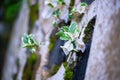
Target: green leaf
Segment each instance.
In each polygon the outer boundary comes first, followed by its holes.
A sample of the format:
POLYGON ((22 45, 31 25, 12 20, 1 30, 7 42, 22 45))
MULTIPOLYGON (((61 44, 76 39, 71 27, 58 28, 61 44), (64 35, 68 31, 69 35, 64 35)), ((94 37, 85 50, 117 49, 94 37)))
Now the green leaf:
POLYGON ((76 8, 72 8, 71 13, 73 14, 78 10, 76 8))
POLYGON ((72 12, 71 14, 68 15, 69 20, 72 20, 73 16, 72 12))
POLYGON ((74 48, 75 50, 76 46, 75 41, 72 42, 74 48))
POLYGON ((53 27, 57 27, 57 22, 55 22, 57 21, 53 22, 53 27))
POLYGON ((60 31, 56 33, 56 35, 61 36, 65 35, 64 34, 64 32, 60 30, 60 31))
POLYGON ((36 47, 34 47, 30 49, 33 54, 36 50, 36 47))
POLYGON ((62 31, 66 32, 70 31, 69 30, 68 26, 63 26, 61 29, 62 31))
POLYGON ((76 31, 79 33, 80 33, 80 29, 77 27, 76 31))
POLYGON ((33 39, 34 34, 33 36, 33 34, 29 34, 28 37, 29 38, 33 39))
POLYGON ((54 11, 53 14, 55 17, 59 18, 61 13, 60 9, 58 9, 54 11))
POLYGON ((39 45, 38 42, 35 41, 33 37, 33 34, 29 34, 31 35, 23 35, 22 39, 24 44, 23 45, 22 47, 25 48, 31 49, 30 50, 32 53, 36 51, 39 45))
POLYGON ((76 8, 72 8, 72 9, 69 15, 68 16, 69 20, 72 20, 74 13, 78 11, 77 10, 76 8))
POLYGON ((52 8, 54 8, 54 6, 50 3, 47 5, 52 8))
POLYGON ((34 44, 34 40, 30 38, 29 40, 28 38, 28 40, 30 44, 34 44))
POLYGON ((87 6, 87 4, 83 2, 82 4, 81 2, 81 6, 87 6))
POLYGON ((71 38, 67 35, 63 35, 65 36, 60 36, 60 39, 63 40, 69 40, 71 38))
POLYGON ((23 35, 22 38, 24 44, 27 44, 28 42, 28 40, 27 35, 23 35))
POLYGON ((36 46, 33 44, 25 44, 21 47, 26 48, 30 48, 36 46))
POLYGON ((65 5, 65 4, 64 0, 58 0, 57 3, 58 4, 65 5))
POLYGON ((69 27, 69 32, 73 34, 75 32, 77 25, 77 23, 73 22, 69 27))

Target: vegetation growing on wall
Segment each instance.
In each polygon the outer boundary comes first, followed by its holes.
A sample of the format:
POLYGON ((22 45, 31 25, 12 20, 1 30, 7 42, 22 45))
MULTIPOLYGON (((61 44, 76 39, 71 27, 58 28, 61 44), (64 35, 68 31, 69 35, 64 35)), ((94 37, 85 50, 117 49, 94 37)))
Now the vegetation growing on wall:
POLYGON ((95 21, 96 18, 93 18, 88 24, 85 30, 85 34, 84 38, 83 38, 85 43, 86 43, 90 40, 92 39, 92 34, 94 29, 95 21))
POLYGON ((35 22, 38 18, 38 9, 39 11, 38 7, 39 9, 38 3, 39 2, 35 3, 37 4, 31 5, 29 3, 30 12, 29 16, 30 14, 29 25, 29 33, 31 33, 33 28, 35 24, 35 22))
POLYGON ((73 76, 73 71, 69 66, 68 68, 68 64, 69 63, 65 62, 63 64, 66 69, 65 72, 64 76, 64 80, 72 80, 73 76))
POLYGON ((38 58, 37 54, 31 54, 28 59, 27 62, 27 63, 24 70, 23 75, 23 80, 34 80, 34 76, 35 72, 34 71, 35 67, 34 67, 38 58))
MULTIPOLYGON (((63 47, 62 45, 61 47, 66 55, 67 57, 68 55, 67 63, 66 63, 67 65, 66 70, 64 75, 64 79, 67 80, 71 80, 73 75, 73 67, 75 67, 77 60, 76 62, 77 58, 76 53, 80 51, 80 49, 83 53, 85 49, 85 43, 89 40, 91 36, 88 34, 92 33, 93 29, 91 27, 86 28, 85 33, 84 41, 80 38, 81 34, 80 35, 81 30, 79 29, 78 24, 76 21, 73 21, 74 14, 77 14, 75 13, 79 14, 79 17, 77 18, 81 18, 81 16, 85 13, 87 5, 86 3, 81 3, 79 7, 80 8, 73 7, 74 3, 74 0, 71 0, 69 11, 70 9, 70 12, 68 16, 70 17, 68 17, 71 23, 70 25, 66 25, 58 27, 58 23, 57 20, 61 20, 61 18, 62 14, 61 16, 62 10, 58 7, 57 9, 55 4, 54 6, 55 2, 54 4, 52 2, 48 2, 48 6, 49 6, 54 9, 56 10, 53 13, 54 18, 55 16, 56 22, 53 22, 53 25, 56 29, 56 26, 59 30, 60 31, 55 34, 61 37, 60 38, 61 40, 65 40, 66 42, 63 47)), ((49 44, 50 53, 52 51, 55 45, 54 43, 56 42, 57 37, 53 36, 55 37, 51 37, 50 40, 50 46, 49 44)), ((63 1, 65 0, 59 0, 55 3, 60 6, 62 6, 60 5, 64 6, 67 4, 63 1)), ((58 71, 59 66, 56 66, 53 70, 55 71, 51 74, 55 74, 56 72, 57 69, 58 71)), ((34 20, 37 18, 31 18, 33 21, 34 23, 34 20)), ((31 46, 32 48, 30 48, 27 46, 25 47, 31 49, 33 48, 33 46, 31 46)), ((92 23, 90 22, 91 23, 87 26, 91 26, 92 23)), ((33 50, 36 51, 36 50, 37 49, 33 50)))

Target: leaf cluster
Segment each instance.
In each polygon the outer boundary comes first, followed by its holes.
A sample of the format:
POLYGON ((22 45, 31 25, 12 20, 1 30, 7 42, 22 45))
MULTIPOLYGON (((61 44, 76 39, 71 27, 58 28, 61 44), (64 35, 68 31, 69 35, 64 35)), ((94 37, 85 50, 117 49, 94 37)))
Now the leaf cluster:
POLYGON ((86 8, 87 4, 83 2, 84 3, 79 4, 82 6, 85 6, 86 8))
POLYGON ((26 34, 25 34, 22 36, 23 46, 21 47, 30 49, 31 52, 35 52, 37 49, 39 45, 33 38, 33 34, 28 35, 26 34))
POLYGON ((59 18, 61 13, 60 9, 58 9, 53 12, 53 16, 56 16, 54 17, 59 18))
POLYGON ((69 26, 65 26, 61 27, 60 31, 55 34, 61 37, 59 38, 62 40, 69 40, 73 41, 75 37, 74 36, 76 32, 79 33, 80 33, 80 31, 77 27, 77 23, 75 22, 74 22, 68 27, 69 26))
POLYGON ((68 16, 69 20, 72 20, 74 13, 78 11, 77 10, 76 8, 72 8, 72 11, 71 9, 69 16, 68 14, 69 18, 68 16))
MULTIPOLYGON (((69 20, 72 20, 73 17, 76 12, 78 12, 79 14, 80 10, 75 7, 73 7, 70 12, 68 16, 69 16, 69 20)), ((83 2, 83 3, 80 4, 81 9, 82 8, 87 6, 87 4, 83 2)))
POLYGON ((65 0, 58 0, 57 3, 58 4, 63 5, 67 4, 63 1, 65 0))
POLYGON ((54 1, 55 0, 51 1, 49 3, 49 0, 47 5, 52 8, 53 8, 57 5, 66 5, 65 1, 64 0, 60 0, 54 1))

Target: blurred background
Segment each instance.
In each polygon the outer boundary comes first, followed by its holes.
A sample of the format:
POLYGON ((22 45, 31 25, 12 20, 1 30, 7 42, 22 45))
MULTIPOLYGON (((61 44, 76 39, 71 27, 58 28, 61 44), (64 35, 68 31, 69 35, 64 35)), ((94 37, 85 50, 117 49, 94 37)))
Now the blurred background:
MULTIPOLYGON (((18 51, 17 45, 18 43, 20 48, 21 44, 17 42, 20 42, 21 38, 20 37, 21 35, 22 37, 23 33, 28 33, 27 31, 31 32, 32 26, 33 28, 34 23, 38 18, 38 4, 37 0, 0 0, 0 52, 1 50, 0 55, 0 79, 1 79, 3 75, 2 74, 4 69, 3 68, 4 64, 6 63, 7 59, 5 58, 9 58, 6 56, 10 56, 9 57, 11 58, 7 60, 10 61, 11 61, 11 64, 7 63, 9 64, 6 66, 10 67, 12 65, 15 55, 16 55, 14 51, 11 51, 17 49, 18 51), (30 17, 26 17, 29 15, 30 15, 30 17), (11 53, 8 55, 7 54, 7 53, 11 53), (29 29, 28 31, 28 27, 29 25, 29 29), (19 41, 16 40, 20 39, 19 40, 19 41), (18 36, 19 38, 17 39, 18 36), (13 54, 14 56, 12 56, 13 54), (11 55, 12 57, 10 57, 11 55), (13 60, 11 60, 12 58, 13 60)), ((35 64, 34 59, 36 59, 36 55, 33 55, 31 59, 33 59, 29 65, 29 67, 31 67, 30 64, 31 66, 34 62, 35 64)), ((31 75, 30 71, 25 74, 29 74, 31 75)), ((12 72, 8 70, 10 72, 6 72, 6 74, 7 76, 7 73, 12 72)), ((4 80, 8 80, 8 79, 6 79, 4 80)), ((9 80, 12 80, 10 78, 9 80)), ((27 80, 26 78, 25 80, 27 80)), ((28 69, 29 71, 29 68, 28 69)))
POLYGON ((13 25, 15 20, 18 15, 21 5, 22 0, 1 0, 0 3, 0 52, 1 50, 0 55, 0 78, 1 78, 3 66, 6 54, 6 53, 8 46, 9 41, 11 36, 12 28, 13 30, 13 25))

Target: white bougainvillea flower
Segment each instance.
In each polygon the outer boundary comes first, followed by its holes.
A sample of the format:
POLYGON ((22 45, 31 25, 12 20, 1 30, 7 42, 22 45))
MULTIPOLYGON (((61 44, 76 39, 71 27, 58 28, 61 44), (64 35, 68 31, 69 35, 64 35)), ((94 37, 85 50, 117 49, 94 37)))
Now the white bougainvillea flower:
POLYGON ((67 41, 64 45, 65 46, 61 46, 61 47, 66 55, 68 55, 71 50, 73 50, 73 44, 72 46, 71 41, 67 41))
POLYGON ((75 33, 71 36, 75 39, 78 38, 79 34, 80 33, 75 30, 75 33))
POLYGON ((80 39, 76 39, 75 44, 76 42, 76 51, 82 50, 80 51, 84 52, 86 47, 84 42, 82 42, 84 41, 80 39))
POLYGON ((81 13, 79 14, 85 13, 87 5, 87 4, 84 6, 82 6, 80 5, 84 3, 81 3, 81 4, 77 6, 77 12, 81 13))
POLYGON ((77 10, 80 14, 85 13, 85 11, 86 7, 84 6, 80 6, 77 10))
MULTIPOLYGON (((45 5, 48 5, 48 7, 52 8, 50 10, 44 10, 47 11, 47 14, 51 14, 51 16, 53 16, 53 14, 52 14, 53 12, 59 9, 62 12, 59 14, 59 19, 65 20, 65 22, 68 22, 68 14, 69 14, 69 10, 68 10, 68 7, 70 3, 70 0, 45 0, 45 5), (64 5, 62 3, 64 3, 64 5), (52 13, 51 13, 52 12, 52 13)), ((49 16, 49 15, 42 14, 46 16, 49 16)))

